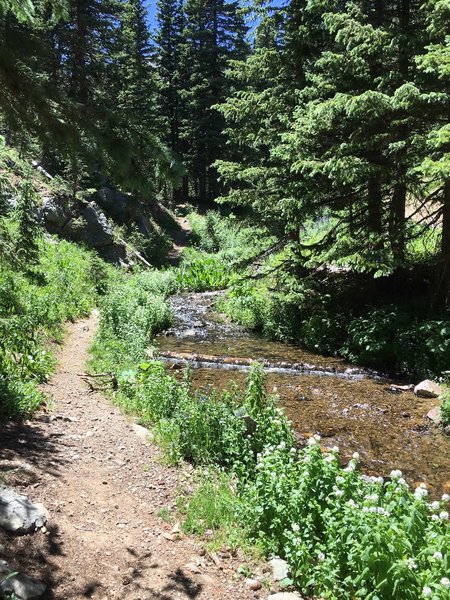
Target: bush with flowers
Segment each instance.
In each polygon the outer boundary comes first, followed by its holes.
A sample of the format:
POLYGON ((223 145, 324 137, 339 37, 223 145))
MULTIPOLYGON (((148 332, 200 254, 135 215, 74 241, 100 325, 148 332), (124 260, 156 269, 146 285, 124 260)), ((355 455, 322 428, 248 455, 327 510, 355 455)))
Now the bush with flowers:
POLYGON ((450 529, 445 506, 450 497, 429 504, 425 487, 419 487, 412 493, 399 471, 392 472, 388 480, 360 475, 357 468, 359 457, 356 453, 345 469, 340 468, 338 448, 323 453, 315 436, 304 451, 280 447, 269 447, 257 457, 256 478, 247 484, 242 492, 242 509, 253 539, 262 543, 267 552, 284 557, 290 565, 294 582, 305 593, 315 593, 329 599, 353 598, 403 600, 427 597, 437 600, 450 599, 450 529))

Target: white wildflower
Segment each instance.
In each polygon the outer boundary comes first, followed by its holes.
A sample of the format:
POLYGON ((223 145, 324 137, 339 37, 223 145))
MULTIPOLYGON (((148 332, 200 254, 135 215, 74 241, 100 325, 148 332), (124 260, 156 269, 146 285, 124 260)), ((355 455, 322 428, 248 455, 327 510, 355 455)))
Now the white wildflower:
POLYGON ((336 459, 336 457, 335 456, 331 454, 327 454, 324 459, 325 462, 330 463, 334 462, 336 459))
POLYGON ((373 502, 377 502, 379 498, 378 494, 370 494, 365 497, 365 500, 373 502))
POLYGON ((362 512, 364 513, 368 513, 369 511, 369 507, 365 506, 362 508, 362 512))
POLYGON ((389 514, 385 509, 381 507, 377 507, 377 513, 381 515, 388 516, 389 514))
POLYGON ((427 489, 422 487, 419 487, 415 489, 414 494, 417 500, 418 499, 422 499, 422 498, 427 496, 428 495, 428 491, 427 489))
POLYGON ((412 558, 408 558, 405 562, 406 566, 411 570, 413 570, 417 569, 417 564, 412 558))
POLYGON ((337 446, 333 446, 331 449, 331 451, 335 453, 339 453, 339 448, 337 446))
POLYGON ((356 467, 354 462, 350 462, 344 470, 346 472, 354 472, 356 467))
POLYGON ((317 441, 314 436, 308 439, 308 444, 309 446, 313 446, 317 445, 317 441))
POLYGON ((445 493, 446 494, 443 494, 441 499, 445 502, 449 502, 450 500, 450 495, 445 493))
POLYGON ((425 597, 430 597, 432 593, 431 587, 425 586, 422 591, 422 595, 425 597))
POLYGON ((397 483, 400 485, 402 485, 408 488, 409 486, 406 481, 402 476, 400 479, 398 479, 397 483))
POLYGON ((295 522, 292 526, 292 530, 295 532, 298 532, 300 530, 300 526, 296 523, 295 522))
POLYGON ((353 459, 358 461, 360 458, 360 454, 358 452, 354 452, 352 456, 353 459))
POLYGON ((450 579, 446 578, 448 577, 444 577, 440 580, 440 584, 446 588, 450 588, 450 579))
POLYGON ((324 553, 320 552, 318 554, 318 559, 319 561, 323 561, 325 560, 325 556, 324 553))
POLYGON ((436 551, 435 553, 434 551, 433 558, 437 560, 442 560, 443 558, 443 556, 441 552, 440 551, 436 551))
POLYGON ((434 514, 431 516, 431 520, 434 521, 435 521, 439 520, 439 516, 436 514, 434 514))
POLYGON ((449 518, 449 513, 446 511, 441 511, 439 514, 439 518, 443 520, 448 520, 449 518))
POLYGON ((398 479, 402 477, 402 472, 399 470, 392 470, 390 474, 390 478, 394 479, 398 479))
POLYGON ((430 508, 434 511, 435 511, 439 510, 440 506, 440 503, 438 501, 434 501, 430 504, 430 508))
POLYGON ((347 504, 349 504, 347 505, 353 508, 356 507, 356 504, 353 499, 350 499, 347 504))
POLYGON ((335 493, 336 497, 341 497, 345 494, 344 493, 342 490, 338 489, 336 489, 334 493, 335 493))
POLYGON ((345 478, 341 476, 339 476, 336 478, 336 482, 340 484, 345 483, 345 478))
POLYGON ((418 487, 423 489, 427 489, 426 484, 422 482, 421 482, 418 487))
POLYGON ((321 436, 317 434, 316 434, 313 436, 316 441, 319 442, 321 440, 321 436))
POLYGON ((372 513, 376 513, 377 511, 377 507, 373 506, 369 507, 369 512, 372 513))

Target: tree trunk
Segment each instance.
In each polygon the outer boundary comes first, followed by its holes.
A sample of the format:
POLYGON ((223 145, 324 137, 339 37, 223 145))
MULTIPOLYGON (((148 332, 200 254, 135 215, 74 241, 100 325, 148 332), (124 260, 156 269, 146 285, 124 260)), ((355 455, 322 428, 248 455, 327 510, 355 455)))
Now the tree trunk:
POLYGON ((379 173, 376 173, 369 176, 368 187, 368 219, 367 224, 370 232, 382 235, 382 197, 381 178, 379 173))
POLYGON ((398 182, 395 186, 391 202, 389 228, 389 234, 391 246, 396 266, 399 266, 404 263, 405 253, 405 213, 407 188, 405 182, 398 182))

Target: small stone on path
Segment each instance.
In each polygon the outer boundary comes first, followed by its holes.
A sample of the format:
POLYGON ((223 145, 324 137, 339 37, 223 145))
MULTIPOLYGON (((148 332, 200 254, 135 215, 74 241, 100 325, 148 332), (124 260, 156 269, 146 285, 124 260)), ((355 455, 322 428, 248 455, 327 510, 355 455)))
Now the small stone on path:
POLYGON ((141 439, 147 442, 149 442, 150 441, 151 433, 148 429, 140 425, 136 424, 132 424, 132 428, 136 435, 141 439))
POLYGON ((433 421, 437 426, 441 423, 440 408, 441 407, 433 407, 427 414, 427 418, 428 418, 433 421))
POLYGON ((259 580, 253 579, 246 579, 246 584, 251 590, 256 591, 262 588, 262 584, 259 580))

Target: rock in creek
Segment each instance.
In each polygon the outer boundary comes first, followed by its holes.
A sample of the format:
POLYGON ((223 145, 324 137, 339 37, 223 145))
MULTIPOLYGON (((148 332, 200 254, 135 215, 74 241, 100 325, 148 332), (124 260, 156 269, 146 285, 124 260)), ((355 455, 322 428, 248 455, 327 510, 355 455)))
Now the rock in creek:
POLYGON ((13 568, 10 567, 6 561, 0 560, 0 594, 15 595, 13 596, 19 600, 30 600, 41 597, 44 593, 46 588, 44 584, 33 579, 24 574, 16 572, 13 568))
POLYGON ((440 396, 442 392, 441 387, 436 383, 430 380, 424 380, 414 387, 414 391, 415 395, 419 397, 426 398, 435 398, 440 396))
POLYGON ((5 486, 0 486, 0 527, 10 532, 17 534, 24 534, 32 531, 45 525, 48 519, 48 514, 43 505, 38 503, 34 504, 25 496, 17 493, 12 489, 5 486))
POLYGON ((303 600, 303 597, 298 594, 299 593, 293 592, 280 592, 282 593, 278 593, 272 594, 268 596, 268 600, 303 600))
POLYGON ((438 426, 441 422, 440 411, 440 407, 434 407, 427 413, 427 417, 431 420, 438 426))

